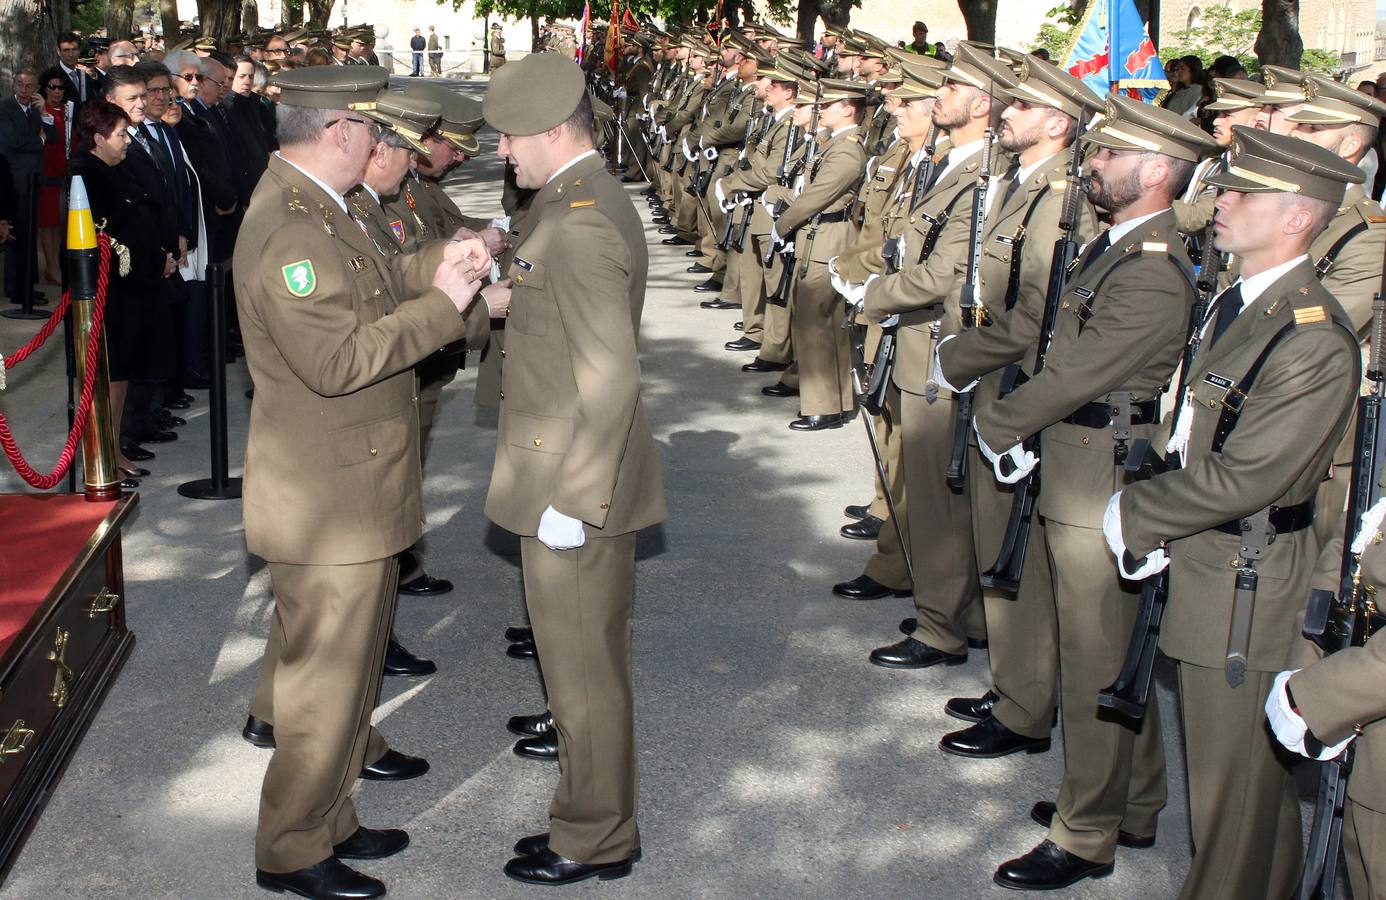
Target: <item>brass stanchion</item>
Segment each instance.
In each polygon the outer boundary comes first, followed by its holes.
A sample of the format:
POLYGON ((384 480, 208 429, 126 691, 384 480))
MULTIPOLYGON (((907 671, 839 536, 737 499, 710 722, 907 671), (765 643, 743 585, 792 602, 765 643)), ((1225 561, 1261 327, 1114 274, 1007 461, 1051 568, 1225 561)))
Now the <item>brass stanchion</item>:
POLYGON ((91 407, 82 438, 85 495, 87 500, 95 502, 118 500, 121 494, 116 463, 115 437, 109 399, 110 391, 106 361, 104 334, 92 347, 90 338, 98 286, 99 253, 97 235, 84 182, 80 176, 74 176, 70 188, 66 252, 69 269, 69 285, 73 321, 72 338, 77 372, 84 373, 89 365, 96 369, 91 407))

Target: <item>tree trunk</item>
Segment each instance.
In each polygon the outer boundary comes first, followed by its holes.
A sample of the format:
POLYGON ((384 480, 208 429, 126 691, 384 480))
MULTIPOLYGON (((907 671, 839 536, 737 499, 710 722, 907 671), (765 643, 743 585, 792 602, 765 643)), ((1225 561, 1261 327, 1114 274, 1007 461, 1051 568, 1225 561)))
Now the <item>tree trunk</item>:
POLYGON ((281 23, 285 28, 292 29, 300 25, 303 19, 303 0, 284 0, 281 4, 281 23))
POLYGON ((132 36, 134 28, 134 0, 111 0, 108 7, 106 27, 108 35, 114 40, 125 39, 132 36))
POLYGON ((56 51, 50 23, 40 17, 33 3, 26 0, 0 0, 0 65, 7 75, 24 66, 31 66, 38 70, 50 65, 56 51))
POLYGON ((538 52, 540 49, 540 21, 538 15, 532 12, 529 16, 531 27, 531 52, 538 52))
POLYGON ((166 46, 171 46, 179 40, 180 32, 180 25, 176 0, 159 0, 158 7, 166 46))
POLYGON ((959 7, 966 23, 968 40, 987 43, 994 43, 995 39, 997 8, 997 0, 959 0, 959 7))
POLYGON ((819 11, 819 0, 801 0, 798 6, 796 25, 796 33, 801 43, 808 47, 813 47, 816 36, 816 27, 819 11))
POLYGON ((255 0, 243 0, 240 18, 241 32, 247 34, 257 33, 259 28, 258 19, 258 6, 255 0))
POLYGON ((309 19, 316 27, 323 28, 328 26, 328 19, 331 13, 332 4, 333 0, 306 0, 309 19))
POLYGON ((198 11, 202 34, 223 41, 236 32, 241 9, 239 0, 198 0, 198 11))
POLYGON ((1295 69, 1299 66, 1304 47, 1299 31, 1299 0, 1262 0, 1263 21, 1261 29, 1254 46, 1254 50, 1262 66, 1269 64, 1295 69))

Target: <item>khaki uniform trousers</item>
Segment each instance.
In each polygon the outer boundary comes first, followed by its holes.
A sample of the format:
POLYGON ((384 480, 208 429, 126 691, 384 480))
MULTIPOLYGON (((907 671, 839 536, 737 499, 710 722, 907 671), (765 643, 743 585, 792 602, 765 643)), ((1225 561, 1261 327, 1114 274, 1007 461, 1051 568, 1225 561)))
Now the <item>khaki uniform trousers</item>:
POLYGON ((832 287, 826 263, 808 261, 805 273, 803 260, 795 262, 799 266, 791 300, 791 332, 798 368, 801 414, 806 416, 835 414, 853 410, 855 402, 850 373, 850 335, 841 325, 845 308, 842 298, 832 287))
POLYGON ((349 794, 366 759, 371 714, 377 701, 399 572, 394 557, 357 564, 333 566, 268 563, 275 600, 274 626, 279 637, 265 663, 272 675, 272 706, 276 743, 262 786, 256 842, 256 867, 269 872, 284 873, 315 865, 333 855, 333 846, 353 834, 360 826, 349 794))
MULTIPOLYGON (((1032 513, 1031 531, 1021 575, 1022 586, 1016 595, 994 588, 982 588, 993 690, 998 698, 991 714, 1011 731, 1035 739, 1051 737, 1057 698, 1058 654, 1057 621, 1049 559, 1045 547, 1044 522, 1037 513, 1032 513)), ((978 450, 973 437, 968 479, 978 573, 990 568, 999 555, 1015 491, 995 480, 991 463, 978 450)), ((985 380, 978 392, 987 389, 985 380)))
POLYGON ((418 381, 417 391, 419 412, 420 444, 422 457, 426 460, 430 444, 431 428, 443 389, 455 379, 462 359, 462 351, 435 352, 417 365, 418 381))
POLYGON ((632 102, 633 109, 624 120, 624 137, 616 136, 624 145, 621 152, 626 163, 625 172, 627 176, 644 180, 651 166, 651 158, 646 140, 642 135, 642 125, 638 118, 639 104, 632 102))
MULTIPOLYGON (((1043 533, 1053 575, 1053 596, 1057 615, 1060 700, 1065 765, 1049 839, 1070 852, 1094 863, 1112 862, 1119 829, 1141 836, 1155 835, 1158 813, 1166 801, 1164 755, 1156 696, 1152 691, 1144 719, 1138 729, 1125 719, 1098 711, 1097 694, 1114 681, 1120 669, 1139 608, 1140 593, 1121 581, 1111 554, 1101 555, 1106 546, 1102 530, 1046 520, 1043 533)), ((1063 490, 1065 485, 1051 481, 1044 489, 1063 490)))
POLYGON ((1236 689, 1227 685, 1222 668, 1207 668, 1180 661, 1179 682, 1188 770, 1188 787, 1194 857, 1179 896, 1185 900, 1281 900, 1294 894, 1303 859, 1300 813, 1293 774, 1281 762, 1264 713, 1264 703, 1277 673, 1247 671, 1244 683, 1236 689))
POLYGON ((699 210, 695 198, 686 192, 687 178, 677 180, 674 190, 674 213, 670 220, 677 230, 678 236, 698 244, 697 249, 701 250, 701 241, 703 216, 699 210))
POLYGON ((953 493, 944 478, 952 451, 954 400, 941 394, 932 404, 922 395, 902 391, 901 410, 903 470, 908 498, 907 520, 916 585, 914 596, 917 626, 911 637, 945 653, 966 654, 968 640, 985 638, 985 622, 974 558, 970 504, 966 493, 953 493))
POLYGON ((489 409, 499 409, 501 373, 504 343, 504 329, 503 320, 493 320, 489 341, 481 354, 475 390, 475 401, 477 406, 489 409))
MULTIPOLYGON (((698 248, 703 254, 702 263, 713 270, 712 278, 723 281, 728 265, 727 254, 716 247, 727 221, 727 214, 722 211, 715 195, 715 184, 728 170, 728 166, 720 159, 712 164, 716 167, 714 175, 702 197, 703 210, 697 213, 700 236, 698 248)), ((696 206, 697 201, 691 198, 696 206)))
MULTIPOLYGON (((758 343, 764 343, 766 308, 764 281, 761 259, 757 254, 757 242, 748 230, 743 243, 743 250, 734 254, 728 268, 729 279, 723 291, 724 296, 740 303, 742 312, 743 336, 758 343)), ((739 209, 733 212, 739 218, 742 213, 739 209)))
MULTIPOLYGON (((765 299, 763 304, 764 316, 760 350, 756 356, 764 361, 788 364, 794 361, 792 337, 792 313, 789 305, 782 306, 765 299)), ((783 262, 778 253, 772 254, 770 266, 760 265, 770 244, 769 232, 752 235, 752 243, 760 269, 761 285, 759 290, 761 298, 768 298, 777 288, 783 269, 783 262)), ((793 370, 792 377, 789 371, 781 374, 781 381, 792 386, 797 386, 797 370, 793 370)))
MULTIPOLYGON (((907 494, 902 453, 903 441, 900 425, 901 405, 901 392, 891 383, 886 389, 886 403, 881 415, 873 418, 895 508, 907 540, 909 536, 907 494)), ((883 520, 876 544, 876 549, 864 568, 864 574, 880 584, 895 590, 906 590, 911 588, 908 570, 896 528, 891 524, 878 474, 876 480, 877 498, 871 505, 872 514, 883 520)))
POLYGON ((630 857, 641 844, 637 824, 638 776, 634 734, 630 646, 634 580, 635 533, 598 538, 590 528, 584 546, 570 551, 552 551, 534 537, 521 538, 521 556, 526 600, 559 743, 559 781, 550 809, 550 847, 563 857, 591 864, 616 862, 630 857))
POLYGON ((1349 798, 1346 802, 1343 832, 1343 844, 1348 880, 1354 900, 1386 900, 1386 815, 1355 802, 1349 798))
POLYGON ((730 300, 740 302, 740 281, 744 268, 744 261, 740 258, 746 255, 745 251, 737 252, 733 243, 729 243, 727 250, 723 251, 725 268, 722 276, 723 287, 719 294, 719 298, 730 300))

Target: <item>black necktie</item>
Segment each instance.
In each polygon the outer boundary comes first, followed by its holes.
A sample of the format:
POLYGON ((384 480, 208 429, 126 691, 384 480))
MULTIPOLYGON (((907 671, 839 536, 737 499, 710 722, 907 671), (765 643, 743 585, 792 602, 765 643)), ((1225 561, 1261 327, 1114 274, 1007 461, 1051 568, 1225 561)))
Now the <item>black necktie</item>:
POLYGON ((165 144, 156 124, 152 122, 145 122, 147 143, 151 146, 150 152, 156 162, 172 187, 175 180, 175 170, 171 154, 165 144))
POLYGON ((1111 246, 1109 232, 1105 232, 1094 241, 1086 254, 1083 262, 1078 274, 1080 275, 1104 252, 1111 246))
POLYGON ((1018 159, 1012 162, 1005 175, 1007 181, 1007 185, 1002 197, 1000 206, 996 209, 1003 209, 1020 185, 1019 177, 1020 165, 1018 159))
POLYGON ((1207 345, 1211 348, 1231 325, 1241 311, 1243 304, 1240 282, 1224 292, 1217 300, 1217 313, 1212 332, 1207 345))

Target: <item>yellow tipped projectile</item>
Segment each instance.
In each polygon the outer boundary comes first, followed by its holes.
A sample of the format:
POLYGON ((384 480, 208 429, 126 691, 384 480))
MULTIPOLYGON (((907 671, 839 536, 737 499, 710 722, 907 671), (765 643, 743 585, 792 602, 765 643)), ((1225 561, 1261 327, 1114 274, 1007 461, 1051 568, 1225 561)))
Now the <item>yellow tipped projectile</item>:
POLYGON ((70 188, 67 229, 67 250, 94 250, 97 246, 97 236, 86 188, 82 176, 73 176, 70 188))

